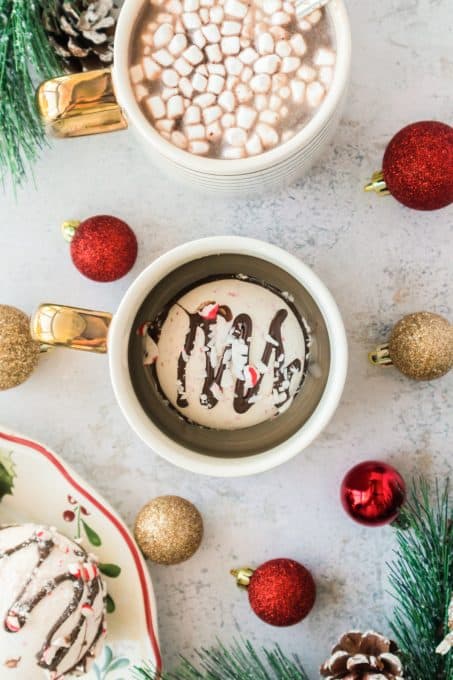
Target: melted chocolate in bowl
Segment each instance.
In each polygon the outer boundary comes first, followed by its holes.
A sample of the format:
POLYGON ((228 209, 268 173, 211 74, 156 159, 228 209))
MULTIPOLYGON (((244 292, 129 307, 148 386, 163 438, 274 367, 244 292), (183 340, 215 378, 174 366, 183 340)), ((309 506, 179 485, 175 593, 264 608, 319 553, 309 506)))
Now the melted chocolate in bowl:
POLYGON ((129 342, 129 366, 133 387, 145 412, 164 433, 176 442, 199 453, 227 457, 252 455, 280 444, 302 427, 315 409, 324 391, 330 367, 330 343, 325 323, 315 302, 301 284, 275 265, 257 258, 233 254, 205 257, 184 265, 170 274, 149 293, 136 316, 129 342))

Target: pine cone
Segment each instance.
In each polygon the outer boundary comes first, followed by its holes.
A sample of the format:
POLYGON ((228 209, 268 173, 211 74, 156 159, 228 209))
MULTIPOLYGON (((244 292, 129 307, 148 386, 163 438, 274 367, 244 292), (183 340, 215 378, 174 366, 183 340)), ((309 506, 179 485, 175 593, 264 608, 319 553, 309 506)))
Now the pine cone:
POLYGON ((332 650, 331 656, 320 669, 321 676, 330 680, 403 680, 403 669, 402 664, 396 653, 397 649, 395 644, 379 634, 372 632, 363 633, 352 631, 342 636, 337 644, 332 650))
POLYGON ((43 25, 49 36, 49 40, 58 56, 62 58, 71 71, 79 71, 108 66, 113 60, 113 43, 116 24, 119 11, 118 0, 55 0, 49 4, 43 15, 43 25))

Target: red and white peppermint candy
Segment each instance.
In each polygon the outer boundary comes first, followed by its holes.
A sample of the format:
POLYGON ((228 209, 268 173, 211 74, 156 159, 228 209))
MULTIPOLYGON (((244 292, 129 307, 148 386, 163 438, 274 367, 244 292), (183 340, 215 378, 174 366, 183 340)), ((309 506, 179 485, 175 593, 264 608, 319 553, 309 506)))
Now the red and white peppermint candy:
POLYGON ((43 652, 41 659, 46 665, 50 665, 53 659, 54 653, 51 646, 47 646, 43 652))
POLYGON ((209 303, 202 308, 199 312, 199 315, 203 318, 207 320, 216 320, 219 310, 219 303, 209 303))
POLYGON ((260 376, 259 372, 255 367, 251 365, 247 365, 244 369, 244 379, 246 388, 251 388, 255 386, 258 381, 260 376))
POLYGON ((46 530, 39 530, 36 532, 36 536, 40 542, 46 542, 50 540, 51 540, 52 536, 50 532, 46 530))
POLYGON ((86 582, 91 581, 98 577, 99 571, 97 565, 93 563, 86 562, 82 564, 78 563, 73 563, 68 566, 68 570, 70 574, 76 578, 81 579, 86 582))
POLYGON ((94 611, 92 606, 90 604, 86 603, 82 605, 81 609, 81 613, 86 617, 93 615, 94 611))
POLYGON ((5 623, 6 628, 11 632, 15 633, 19 631, 21 627, 18 616, 17 615, 13 613, 9 613, 6 618, 5 623))

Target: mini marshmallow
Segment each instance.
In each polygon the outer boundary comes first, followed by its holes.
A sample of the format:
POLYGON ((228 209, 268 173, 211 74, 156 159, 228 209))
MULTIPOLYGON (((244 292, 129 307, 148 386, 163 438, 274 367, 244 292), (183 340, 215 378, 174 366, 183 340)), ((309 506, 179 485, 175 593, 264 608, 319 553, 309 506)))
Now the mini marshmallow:
POLYGON ((307 86, 306 93, 306 99, 308 104, 313 108, 317 107, 321 102, 324 96, 325 91, 323 86, 318 82, 314 81, 307 86))
POLYGON ((161 79, 164 84, 168 87, 175 87, 179 84, 180 77, 178 73, 172 69, 165 69, 162 73, 161 79))
MULTIPOLYGON (((241 103, 245 103, 249 101, 253 98, 253 94, 252 89, 247 84, 243 83, 239 83, 235 89, 236 99, 241 103)), ((252 83, 253 79, 249 82, 252 83)))
POLYGON ((281 0, 264 0, 262 4, 263 9, 266 14, 271 15, 272 15, 280 10, 282 6, 282 4, 281 0))
POLYGON ((205 52, 207 57, 211 63, 218 63, 222 61, 222 54, 220 48, 218 44, 210 44, 205 48, 205 52))
POLYGON ((243 65, 239 58, 235 57, 227 57, 225 60, 225 67, 228 74, 238 76, 241 72, 243 68, 243 65))
POLYGON ((207 90, 215 94, 220 94, 223 90, 225 84, 225 80, 221 75, 211 74, 208 79, 207 90))
POLYGON ((248 106, 238 106, 237 113, 236 117, 238 126, 246 130, 250 130, 253 126, 257 117, 257 112, 252 108, 248 106))
POLYGON ((241 23, 234 21, 224 21, 221 26, 220 32, 224 36, 233 36, 241 34, 241 23))
POLYGON ((192 41, 197 47, 201 49, 205 47, 207 43, 207 41, 201 29, 198 29, 192 32, 192 41))
POLYGON ((188 144, 188 142, 186 136, 180 131, 174 131, 171 135, 171 142, 176 146, 182 149, 186 149, 188 144))
POLYGON ((168 46, 168 50, 172 55, 176 57, 180 56, 187 46, 187 39, 185 35, 178 33, 172 39, 168 46))
POLYGON ((205 93, 198 95, 193 99, 193 103, 199 106, 203 109, 214 104, 216 100, 216 96, 211 93, 205 93))
POLYGON ((299 104, 303 102, 305 97, 306 83, 295 79, 291 81, 290 86, 292 97, 295 102, 299 104))
POLYGON ((243 147, 224 147, 222 150, 222 154, 223 158, 231 160, 236 160, 245 157, 245 151, 243 147))
POLYGON ((248 9, 247 5, 242 3, 238 0, 226 0, 224 7, 225 13, 236 18, 242 19, 246 16, 248 9))
POLYGON ((299 57, 284 57, 282 61, 281 68, 281 73, 292 73, 298 69, 301 65, 301 61, 299 57))
POLYGON ((186 49, 183 54, 184 58, 191 64, 195 66, 199 64, 203 61, 203 53, 196 45, 192 45, 186 49))
POLYGON ((265 123, 274 127, 278 124, 279 120, 279 116, 277 112, 268 109, 263 111, 259 113, 259 120, 264 123, 265 123))
POLYGON ((282 105, 282 101, 279 96, 278 96, 274 94, 269 98, 269 105, 270 109, 274 111, 278 111, 282 105))
POLYGON ((332 50, 325 48, 320 48, 316 50, 313 60, 313 63, 319 66, 331 66, 335 64, 335 54, 332 50))
POLYGON ((201 123, 196 125, 190 125, 185 127, 185 131, 188 139, 193 140, 204 139, 206 134, 205 128, 201 123))
POLYGON ((226 113, 222 116, 221 120, 221 124, 224 129, 228 129, 234 126, 236 122, 235 116, 231 113, 226 113))
POLYGON ((273 35, 275 41, 288 39, 289 35, 287 31, 281 26, 272 26, 269 28, 269 32, 273 35))
POLYGON ((200 3, 202 7, 207 7, 209 8, 214 6, 215 2, 215 0, 200 0, 200 3))
POLYGON ((293 130, 287 130, 282 133, 282 138, 281 138, 283 143, 287 141, 293 137, 295 133, 295 131, 293 130))
POLYGON ((206 127, 206 131, 207 137, 210 142, 214 142, 219 141, 222 136, 222 129, 219 121, 215 121, 206 127))
POLYGON ((210 144, 206 141, 196 140, 198 141, 191 141, 189 144, 189 152, 198 155, 206 155, 210 149, 210 144))
POLYGON ((240 81, 239 77, 228 75, 226 81, 226 89, 230 91, 233 91, 239 83, 240 81))
POLYGON ((230 145, 234 147, 243 147, 247 140, 247 135, 244 129, 237 127, 231 127, 225 132, 224 137, 225 141, 230 145))
POLYGON ((153 54, 153 59, 159 64, 164 67, 170 66, 174 60, 173 56, 169 53, 167 49, 164 48, 159 50, 153 54))
POLYGON ((278 70, 280 63, 280 58, 276 55, 267 55, 259 58, 254 64, 254 71, 259 74, 265 73, 270 75, 274 73, 278 70))
POLYGON ((143 33, 140 38, 143 44, 147 46, 151 46, 154 44, 153 35, 150 33, 143 33))
POLYGON ((147 80, 154 80, 158 78, 162 70, 160 66, 149 56, 148 56, 143 59, 143 68, 145 76, 147 80))
POLYGON ((138 102, 141 102, 148 94, 148 88, 140 82, 134 89, 135 98, 136 98, 138 102))
POLYGON ((161 92, 162 100, 167 101, 172 97, 177 95, 178 93, 178 89, 176 88, 163 88, 161 92))
POLYGON ((166 114, 166 107, 164 102, 161 97, 157 96, 151 96, 146 99, 146 106, 150 112, 154 119, 164 118, 166 114))
POLYGON ((304 56, 307 50, 307 46, 305 41, 303 37, 300 33, 295 33, 290 39, 290 43, 293 51, 295 55, 300 57, 304 56))
POLYGON ((269 74, 260 74, 253 77, 250 82, 250 86, 254 92, 262 94, 266 93, 270 90, 271 86, 271 80, 269 74))
POLYGON ((270 148, 278 144, 279 138, 278 134, 274 128, 264 123, 258 123, 256 127, 256 131, 259 136, 262 143, 265 149, 270 148))
POLYGON ((309 31, 312 29, 312 25, 307 20, 302 18, 302 19, 299 20, 298 24, 300 29, 305 32, 309 31))
POLYGON ((278 92, 278 94, 282 100, 285 100, 290 98, 291 96, 291 91, 290 87, 286 86, 283 86, 278 92))
POLYGON ((260 138, 257 133, 253 133, 247 141, 245 146, 246 150, 249 155, 257 155, 262 153, 263 149, 260 138))
POLYGON ((193 87, 190 81, 187 77, 184 77, 180 79, 179 84, 179 89, 184 96, 185 97, 190 99, 192 97, 193 93, 193 87))
POLYGON ((209 23, 209 11, 207 8, 203 8, 199 10, 199 15, 204 25, 209 23))
POLYGON ((333 76, 333 71, 332 67, 326 66, 324 66, 319 69, 319 79, 324 85, 329 86, 332 80, 333 76))
POLYGON ((241 73, 241 74, 240 78, 242 82, 246 83, 250 81, 253 76, 253 71, 251 67, 247 66, 245 66, 241 73))
POLYGON ((129 72, 130 78, 133 84, 136 84, 142 82, 144 78, 144 72, 142 64, 137 64, 131 67, 130 66, 129 72))
POLYGON ((297 74, 298 78, 305 81, 306 82, 311 82, 315 79, 316 75, 316 70, 311 67, 305 64, 301 64, 303 65, 298 69, 297 74))
POLYGON ((210 76, 209 75, 206 64, 202 63, 195 68, 196 72, 200 73, 206 77, 210 76))
POLYGON ((277 12, 271 16, 271 23, 275 26, 283 26, 289 24, 291 21, 291 16, 285 12, 279 11, 281 12, 277 12))
POLYGON ((268 105, 268 99, 266 95, 262 94, 257 94, 254 99, 254 106, 257 112, 260 112, 266 109, 268 105))
POLYGON ((226 55, 237 55, 240 50, 240 42, 238 36, 230 36, 221 38, 221 48, 222 52, 226 55))
POLYGON ((258 58, 258 53, 251 47, 249 47, 241 51, 238 58, 240 59, 243 64, 249 65, 254 63, 258 58))
POLYGON ((207 66, 207 70, 209 74, 215 74, 220 75, 224 77, 226 76, 226 70, 224 65, 222 64, 214 64, 208 63, 207 66))
POLYGON ((224 16, 224 12, 222 7, 220 6, 215 6, 210 9, 209 13, 210 21, 215 24, 221 24, 223 20, 224 16))
POLYGON ((200 73, 196 72, 193 76, 191 82, 194 90, 198 92, 203 92, 206 90, 208 81, 206 77, 200 73))
POLYGON ((193 68, 193 66, 186 61, 183 57, 180 57, 174 62, 173 67, 181 76, 187 76, 192 72, 193 68))
POLYGON ((218 120, 222 115, 222 109, 217 105, 204 109, 203 114, 203 119, 205 124, 208 125, 218 120))
POLYGON ((159 48, 165 47, 169 44, 173 37, 174 33, 172 25, 168 23, 163 23, 165 24, 160 25, 154 34, 154 47, 159 48))
POLYGON ((201 21, 199 16, 195 13, 184 13, 182 16, 182 21, 187 30, 193 30, 201 27, 201 21))
POLYGON ((278 56, 283 57, 281 58, 290 56, 292 50, 290 42, 286 40, 279 40, 276 45, 275 50, 278 56))
POLYGON ((186 109, 183 120, 185 125, 191 125, 196 124, 201 122, 201 111, 199 107, 194 105, 191 105, 186 109))
POLYGON ((174 120, 165 119, 161 119, 156 121, 155 126, 159 131, 171 132, 174 128, 175 122, 174 120))
POLYGON ((179 95, 175 95, 170 98, 167 103, 167 114, 170 119, 175 118, 181 117, 184 112, 184 105, 183 98, 179 95))
POLYGON ((219 95, 218 100, 219 105, 226 111, 231 113, 235 108, 235 97, 233 93, 229 91, 224 91, 219 95))
POLYGON ((208 42, 212 43, 216 43, 220 42, 221 37, 219 29, 216 24, 210 24, 202 27, 202 31, 204 35, 208 42))
POLYGON ((200 4, 199 0, 184 0, 183 6, 184 12, 188 13, 195 12, 199 9, 200 4))
POLYGON ((280 118, 283 119, 287 117, 289 113, 289 110, 287 106, 282 106, 279 111, 280 118))
POLYGON ((264 32, 259 35, 257 39, 257 47, 258 51, 261 55, 272 54, 274 51, 274 40, 271 34, 267 32, 264 32))
POLYGON ((311 25, 315 25, 319 22, 322 17, 322 13, 320 9, 317 9, 307 16, 305 17, 311 25))
POLYGON ((272 76, 272 91, 277 91, 282 87, 286 86, 288 83, 288 76, 285 74, 281 73, 277 73, 272 76))
POLYGON ((168 1, 165 6, 166 10, 171 14, 175 14, 176 15, 181 14, 183 10, 181 2, 178 1, 180 0, 168 0, 168 1))

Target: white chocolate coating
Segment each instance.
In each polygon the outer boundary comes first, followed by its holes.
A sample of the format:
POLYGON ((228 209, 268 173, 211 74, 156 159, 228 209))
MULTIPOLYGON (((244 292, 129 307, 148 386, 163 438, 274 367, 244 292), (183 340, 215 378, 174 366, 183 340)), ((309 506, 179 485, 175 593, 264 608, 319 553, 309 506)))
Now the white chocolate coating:
MULTIPOLYGON (((161 390, 175 408, 187 418, 197 424, 216 429, 241 429, 269 420, 288 408, 301 385, 303 379, 307 349, 303 330, 294 312, 284 299, 264 286, 249 281, 236 279, 220 279, 196 287, 183 296, 169 311, 161 330, 157 345, 156 373, 161 390), (246 313, 251 321, 248 357, 246 342, 234 336, 235 320, 246 313), (244 392, 257 385, 256 392, 248 393, 250 402, 245 412, 237 412, 237 397, 242 388, 237 380, 244 380, 244 392), (201 321, 196 330, 193 347, 188 348, 187 339, 192 320, 196 324, 201 321), (221 378, 206 385, 208 361, 213 370, 212 377, 223 367, 221 378), (177 367, 181 356, 185 362, 185 386, 181 380, 177 367), (271 330, 274 317, 282 311, 285 318, 280 327, 271 330), (214 314, 214 321, 203 327, 202 315, 214 314), (231 314, 229 319, 216 310, 216 306, 229 308, 231 314), (263 361, 266 345, 270 351, 267 360, 263 361), (212 405, 206 395, 210 392, 216 403, 212 405), (278 361, 281 361, 282 373, 277 375, 278 361), (187 401, 186 406, 179 403, 178 397, 187 401), (278 347, 278 336, 281 331, 281 348, 278 347), (296 369, 291 367, 298 359, 300 363, 296 369)), ((147 363, 156 358, 156 346, 148 340, 147 363)))

